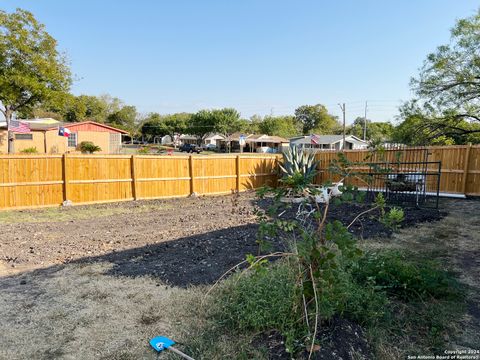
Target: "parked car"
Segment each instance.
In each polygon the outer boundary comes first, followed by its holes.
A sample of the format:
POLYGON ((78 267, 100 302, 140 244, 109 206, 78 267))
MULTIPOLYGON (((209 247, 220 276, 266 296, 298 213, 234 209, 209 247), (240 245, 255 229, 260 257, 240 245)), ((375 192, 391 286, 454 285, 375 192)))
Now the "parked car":
POLYGON ((200 147, 195 144, 184 144, 178 149, 182 152, 184 152, 191 153, 196 152, 197 154, 201 152, 202 150, 200 147))
POLYGON ((217 148, 215 144, 204 144, 203 146, 202 144, 202 149, 208 151, 216 151, 217 148))

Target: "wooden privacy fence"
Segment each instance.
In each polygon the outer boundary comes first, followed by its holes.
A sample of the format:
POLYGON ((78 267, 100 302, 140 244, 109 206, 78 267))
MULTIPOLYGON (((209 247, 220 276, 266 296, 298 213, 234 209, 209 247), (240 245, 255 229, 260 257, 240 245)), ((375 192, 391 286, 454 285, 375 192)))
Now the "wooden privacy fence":
MULTIPOLYGON (((188 196, 193 193, 204 195, 222 194, 257 188, 266 184, 275 186, 277 181, 277 165, 278 155, 241 155, 204 156, 172 156, 70 155, 10 155, 0 156, 0 209, 11 208, 25 208, 60 205, 65 199, 77 204, 98 203, 139 199, 149 199, 188 196)), ((441 161, 440 193, 480 196, 480 146, 456 146, 428 147, 428 161, 441 161)), ((316 180, 319 184, 328 180, 336 180, 335 176, 328 172, 328 166, 333 159, 338 158, 338 153, 334 151, 323 151, 316 154, 321 168, 316 180)), ((363 161, 370 152, 350 150, 344 152, 346 158, 352 161, 363 161)), ((373 155, 394 162, 399 150, 387 150, 383 153, 373 155)), ((413 152, 424 151, 424 148, 408 148, 401 151, 413 152)))
MULTIPOLYGON (((441 173, 439 186, 439 190, 441 194, 480 196, 480 145, 464 145, 460 146, 439 146, 423 148, 417 148, 393 149, 380 152, 371 153, 367 150, 347 150, 343 152, 347 159, 353 162, 364 162, 368 155, 372 155, 366 162, 375 162, 388 161, 395 164, 399 152, 403 154, 403 158, 418 158, 420 152, 426 152, 428 162, 441 162, 441 173)), ((316 154, 316 158, 320 161, 320 171, 315 182, 322 183, 328 180, 336 181, 339 177, 327 171, 332 160, 338 158, 338 152, 334 151, 321 151, 316 154)), ((427 170, 432 172, 438 172, 438 168, 437 164, 430 164, 427 170)), ((352 181, 356 186, 363 186, 359 181, 352 181)), ((365 166, 363 170, 368 171, 369 167, 365 166)))
POLYGON ((244 155, 205 156, 147 156, 135 155, 131 156, 107 155, 16 155, 0 157, 0 208, 28 208, 59 205, 65 200, 69 200, 76 204, 99 203, 140 199, 149 199, 188 196, 193 193, 200 195, 222 194, 257 188, 266 185, 276 186, 277 176, 277 156, 273 155, 244 155))

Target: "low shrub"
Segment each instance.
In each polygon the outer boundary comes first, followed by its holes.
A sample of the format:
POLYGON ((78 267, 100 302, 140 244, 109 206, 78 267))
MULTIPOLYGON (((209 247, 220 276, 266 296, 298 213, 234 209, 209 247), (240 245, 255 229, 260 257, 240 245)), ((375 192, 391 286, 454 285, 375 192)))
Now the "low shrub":
POLYGON ((139 154, 149 154, 150 152, 150 148, 148 147, 143 147, 137 150, 138 155, 139 154))
POLYGON ((381 219, 384 225, 394 230, 397 230, 402 222, 403 222, 405 218, 403 209, 396 207, 392 207, 381 219))
POLYGON ((99 146, 95 145, 93 142, 87 141, 83 141, 78 145, 78 149, 83 153, 87 153, 91 154, 95 152, 98 152, 102 150, 99 146))
POLYGON ((377 289, 386 291, 390 295, 406 301, 431 298, 449 300, 461 299, 463 293, 459 282, 454 278, 453 274, 442 269, 439 263, 435 261, 426 259, 418 260, 411 254, 406 252, 392 251, 372 252, 368 253, 364 256, 356 263, 355 268, 352 272, 357 282, 362 283, 371 282, 377 289))
POLYGON ((20 151, 21 153, 26 154, 37 154, 38 152, 36 147, 31 147, 24 149, 20 151))

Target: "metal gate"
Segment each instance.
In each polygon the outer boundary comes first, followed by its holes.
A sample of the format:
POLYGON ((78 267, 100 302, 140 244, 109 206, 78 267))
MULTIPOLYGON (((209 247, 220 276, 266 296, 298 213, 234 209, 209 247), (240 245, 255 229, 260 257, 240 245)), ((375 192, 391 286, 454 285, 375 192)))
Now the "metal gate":
POLYGON ((388 149, 389 154, 381 160, 381 156, 376 156, 375 161, 367 163, 369 167, 368 180, 368 196, 372 199, 378 193, 383 193, 387 203, 404 206, 419 207, 438 208, 441 168, 441 161, 428 161, 429 154, 427 148, 415 148, 415 152, 409 148, 388 149))

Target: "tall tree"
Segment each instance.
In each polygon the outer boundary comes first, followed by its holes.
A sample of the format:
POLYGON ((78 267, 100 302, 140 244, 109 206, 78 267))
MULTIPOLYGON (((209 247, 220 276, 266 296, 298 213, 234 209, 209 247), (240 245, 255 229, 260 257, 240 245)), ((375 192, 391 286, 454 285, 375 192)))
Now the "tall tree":
POLYGON ((186 113, 178 113, 166 115, 161 115, 157 113, 151 113, 146 117, 142 123, 140 131, 148 140, 152 140, 156 136, 160 136, 169 135, 173 137, 175 133, 181 134, 185 133, 192 117, 192 114, 186 113))
POLYGON ((194 114, 189 125, 188 132, 192 134, 202 136, 205 134, 212 132, 223 134, 225 136, 234 132, 242 130, 243 124, 240 118, 240 115, 238 111, 232 108, 222 108, 224 109, 201 110, 194 114))
POLYGON ((459 20, 451 31, 450 44, 439 46, 435 52, 428 55, 420 71, 419 76, 411 81, 411 85, 417 96, 417 99, 404 105, 402 109, 405 119, 409 117, 422 117, 422 122, 418 125, 423 129, 428 130, 428 136, 433 137, 441 135, 450 136, 460 136, 480 132, 480 127, 469 125, 480 122, 480 9, 474 16, 459 20))
MULTIPOLYGON (((391 140, 394 127, 391 123, 387 122, 374 122, 368 119, 367 118, 366 123, 367 123, 366 140, 371 141, 378 142, 382 142, 391 140)), ((348 133, 356 136, 363 139, 365 120, 365 118, 361 117, 357 117, 354 121, 351 127, 349 128, 348 133)))
POLYGON ((272 135, 278 136, 286 138, 292 137, 298 135, 301 131, 299 124, 294 116, 266 116, 258 125, 259 132, 263 134, 272 135))
POLYGON ((336 117, 328 113, 328 112, 325 106, 320 104, 315 105, 305 105, 298 107, 295 111, 295 117, 298 122, 302 124, 302 130, 304 135, 307 135, 313 132, 320 134, 329 134, 337 132, 340 125, 336 117))
POLYGON ((114 112, 109 114, 106 119, 106 123, 110 124, 110 125, 124 129, 128 131, 131 131, 137 121, 138 115, 137 111, 135 106, 124 106, 118 110, 114 112))
MULTIPOLYGON (((0 100, 3 106, 0 110, 9 124, 15 112, 29 107, 33 107, 40 102, 45 101, 51 102, 68 91, 71 84, 71 74, 64 57, 57 49, 57 41, 49 35, 44 26, 35 19, 32 13, 18 8, 13 14, 0 11, 0 100)), ((9 141, 9 153, 13 150, 11 141, 9 141)))

